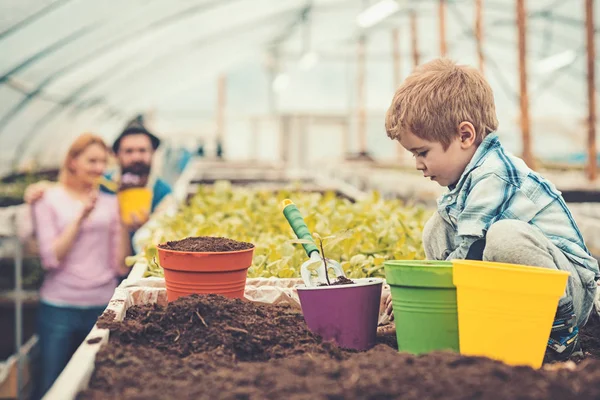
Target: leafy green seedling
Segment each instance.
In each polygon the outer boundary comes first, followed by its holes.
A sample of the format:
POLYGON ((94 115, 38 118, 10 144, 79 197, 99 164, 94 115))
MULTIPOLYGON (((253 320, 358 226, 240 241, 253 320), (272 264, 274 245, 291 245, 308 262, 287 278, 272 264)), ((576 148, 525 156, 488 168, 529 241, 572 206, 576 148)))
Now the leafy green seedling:
MULTIPOLYGON (((313 240, 301 239, 294 239, 289 241, 289 243, 302 244, 309 244, 316 243, 320 249, 319 258, 320 259, 307 263, 305 267, 311 271, 316 271, 322 264, 325 270, 325 277, 327 281, 327 285, 330 286, 331 284, 329 277, 325 247, 329 251, 344 240, 352 236, 352 230, 346 230, 337 234, 324 237, 322 237, 317 233, 312 233, 313 240)), ((312 260, 312 253, 311 258, 312 260)))

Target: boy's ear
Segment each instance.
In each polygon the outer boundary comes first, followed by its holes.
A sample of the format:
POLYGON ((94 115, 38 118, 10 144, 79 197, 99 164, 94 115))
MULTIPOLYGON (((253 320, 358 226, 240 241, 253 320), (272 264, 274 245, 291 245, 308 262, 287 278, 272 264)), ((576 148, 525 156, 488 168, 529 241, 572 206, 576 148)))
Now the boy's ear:
POLYGON ((475 129, 472 123, 464 121, 460 123, 458 128, 460 141, 461 143, 461 147, 466 149, 470 147, 476 143, 476 139, 477 137, 475 129))

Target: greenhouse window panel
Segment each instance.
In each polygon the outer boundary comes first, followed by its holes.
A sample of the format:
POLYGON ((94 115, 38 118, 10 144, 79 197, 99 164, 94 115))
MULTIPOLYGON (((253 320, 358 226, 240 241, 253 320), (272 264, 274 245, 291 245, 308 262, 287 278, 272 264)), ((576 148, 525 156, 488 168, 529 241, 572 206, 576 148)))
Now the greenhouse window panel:
MULTIPOLYGON (((30 99, 38 95, 42 90, 46 90, 59 92, 66 88, 60 86, 61 81, 63 85, 68 84, 70 88, 78 84, 77 73, 69 74, 64 73, 71 68, 68 66, 49 76, 33 91, 29 95, 21 104, 15 106, 4 120, 0 120, 0 128, 7 123, 16 115, 26 109, 27 104, 30 99)), ((112 65, 120 65, 119 62, 126 62, 130 57, 130 52, 135 51, 135 46, 140 46, 140 42, 134 45, 130 44, 128 48, 121 48, 120 52, 115 56, 114 51, 112 57, 104 60, 107 62, 112 62, 112 65)), ((149 46, 154 42, 147 37, 139 40, 146 40, 145 44, 149 46)), ((85 78, 86 74, 80 70, 79 73, 79 81, 85 78)), ((94 67, 92 62, 92 66, 88 65, 87 73, 92 74, 94 67)), ((107 68, 106 64, 102 67, 96 64, 95 68, 101 70, 107 68)), ((290 2, 284 4, 286 8, 290 8, 290 2)), ((265 1, 263 3, 265 7, 268 3, 265 1)), ((85 64, 89 64, 89 62, 82 60, 85 64)), ((235 1, 230 4, 236 4, 235 1)), ((141 51, 138 47, 137 51, 141 51)), ((223 5, 223 2, 218 3, 223 5)), ((249 17, 246 14, 245 18, 249 17)), ((168 41, 165 42, 168 46, 168 41)), ((89 85, 89 80, 86 84, 89 85)), ((71 64, 72 67, 75 65, 71 64)))
POLYGON ((32 121, 46 112, 55 104, 41 99, 37 99, 31 103, 27 113, 20 114, 20 117, 13 119, 10 123, 5 126, 5 129, 0 136, 0 148, 11 149, 11 154, 8 160, 11 167, 14 166, 15 159, 22 154, 24 148, 34 143, 35 135, 28 134, 32 125, 32 121))
POLYGON ((225 30, 211 38, 206 38, 193 44, 180 48, 173 52, 167 57, 160 57, 152 61, 109 85, 100 85, 96 88, 98 93, 103 93, 104 98, 112 104, 121 97, 131 94, 133 98, 125 102, 127 104, 136 103, 135 97, 144 98, 138 94, 148 92, 147 88, 151 87, 164 88, 164 96, 177 92, 177 88, 170 87, 169 82, 175 86, 183 87, 191 81, 199 81, 213 76, 221 70, 225 70, 248 57, 268 44, 269 38, 282 27, 283 23, 266 25, 256 22, 252 22, 230 31, 225 30), (202 69, 198 71, 197 65, 203 65, 202 69))
POLYGON ((55 8, 60 7, 72 0, 19 0, 12 3, 10 8, 4 9, 0 16, 0 40, 35 22, 54 10, 55 8))
POLYGON ((67 37, 84 28, 93 29, 93 27, 101 24, 115 12, 114 5, 117 4, 116 0, 109 0, 101 2, 77 1, 67 2, 64 6, 56 8, 42 18, 18 31, 0 40, 0 53, 4 55, 0 60, 0 70, 4 74, 45 49, 58 39, 67 37))
POLYGON ((149 31, 155 26, 171 20, 174 15, 178 15, 183 11, 192 11, 198 9, 198 5, 182 9, 172 7, 165 11, 163 0, 150 0, 144 2, 144 7, 136 7, 134 2, 128 2, 129 7, 121 7, 116 15, 104 21, 105 23, 96 25, 94 31, 71 42, 69 46, 63 47, 36 60, 36 62, 20 70, 21 77, 33 83, 45 86, 50 82, 78 68, 88 62, 106 53, 128 41, 132 40, 149 31))
POLYGON ((133 58, 129 63, 119 64, 111 70, 112 74, 103 74, 103 79, 94 79, 95 84, 91 82, 86 83, 87 88, 86 93, 79 92, 79 96, 85 94, 84 98, 97 98, 99 95, 109 99, 111 95, 130 89, 130 82, 143 80, 149 73, 152 77, 147 78, 150 85, 155 79, 155 75, 169 75, 181 77, 181 73, 176 68, 186 68, 187 64, 198 72, 195 65, 201 64, 205 67, 201 72, 215 69, 211 64, 223 66, 221 58, 230 54, 234 55, 241 49, 252 49, 256 51, 261 51, 261 47, 267 44, 269 36, 282 28, 284 23, 295 15, 295 10, 291 10, 277 10, 254 20, 250 19, 245 20, 237 25, 226 26, 215 32, 190 38, 188 43, 180 43, 175 46, 154 48, 151 58, 133 58), (192 63, 184 61, 192 54, 196 54, 201 58, 192 63), (174 72, 162 71, 169 66, 174 67, 174 72), (280 22, 272 23, 273 19, 280 22))
MULTIPOLYGON (((51 76, 58 72, 65 73, 65 68, 82 59, 89 59, 99 55, 103 47, 111 43, 115 45, 121 43, 127 36, 143 28, 150 26, 153 22, 163 18, 165 14, 164 5, 161 0, 148 0, 143 2, 143 6, 134 1, 120 2, 115 8, 115 12, 98 24, 94 25, 94 29, 70 42, 68 46, 64 46, 46 55, 19 71, 19 76, 23 79, 37 84, 43 81, 47 76, 51 76)), ((177 11, 174 6, 170 12, 177 11)))

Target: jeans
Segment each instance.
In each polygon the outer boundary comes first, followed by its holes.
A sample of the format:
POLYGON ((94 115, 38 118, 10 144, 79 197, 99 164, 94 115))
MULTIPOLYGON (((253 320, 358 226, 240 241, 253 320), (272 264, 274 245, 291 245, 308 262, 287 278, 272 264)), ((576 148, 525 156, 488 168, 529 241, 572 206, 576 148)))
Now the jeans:
POLYGON ((48 304, 41 301, 38 311, 38 330, 41 362, 40 369, 40 378, 36 398, 41 398, 52 385, 79 346, 94 326, 97 319, 102 313, 106 307, 97 307, 81 308, 65 306, 56 306, 48 304))
MULTIPOLYGON (((485 236, 485 241, 475 241, 469 251, 467 258, 488 261, 517 264, 566 271, 570 273, 565 292, 559 301, 559 307, 572 301, 577 320, 577 324, 580 328, 585 325, 592 310, 597 288, 595 280, 595 274, 591 271, 570 261, 560 249, 556 246, 540 231, 532 225, 518 220, 502 220, 495 223, 490 227, 485 236)), ((456 231, 436 212, 426 224, 423 233, 423 245, 427 259, 438 260, 445 260, 449 253, 458 246, 456 231)))

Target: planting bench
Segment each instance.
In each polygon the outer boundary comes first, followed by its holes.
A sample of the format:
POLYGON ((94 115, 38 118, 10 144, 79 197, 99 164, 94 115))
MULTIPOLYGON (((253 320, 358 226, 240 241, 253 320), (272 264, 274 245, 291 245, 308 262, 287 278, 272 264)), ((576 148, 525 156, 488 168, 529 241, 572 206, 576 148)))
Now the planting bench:
MULTIPOLYGON (((497 379, 504 382, 502 387, 506 388, 506 378, 520 387, 519 379, 523 380, 540 379, 540 383, 558 379, 557 384, 569 386, 564 390, 572 390, 568 378, 580 372, 572 362, 544 367, 552 371, 527 372, 520 367, 511 367, 486 359, 471 359, 449 354, 440 354, 416 358, 405 353, 397 353, 386 346, 386 350, 379 347, 350 359, 343 361, 332 360, 322 363, 330 359, 319 356, 313 362, 311 354, 302 361, 284 360, 273 363, 244 363, 237 368, 250 374, 261 369, 281 365, 288 379, 303 379, 288 370, 296 362, 307 363, 315 363, 315 368, 322 365, 326 370, 332 369, 333 373, 339 368, 352 370, 357 367, 363 374, 379 373, 375 370, 370 372, 359 366, 364 362, 373 363, 373 368, 378 368, 387 363, 395 363, 397 367, 415 364, 418 370, 425 371, 432 368, 441 368, 441 372, 477 381, 484 378, 495 384, 497 379), (495 370, 502 371, 495 375, 495 370)), ((109 343, 109 329, 99 329, 96 325, 74 355, 65 369, 44 399, 74 399, 78 393, 87 388, 95 368, 96 355, 103 345, 109 343)), ((142 278, 146 268, 142 262, 138 262, 129 276, 116 291, 107 308, 113 312, 117 321, 123 320, 128 309, 133 306, 153 303, 164 305, 168 302, 163 278, 142 278)), ((287 304, 299 309, 299 302, 293 287, 302 281, 298 279, 257 278, 248 280, 245 295, 250 300, 265 304, 287 304)), ((437 379, 420 381, 407 377, 397 385, 430 385, 438 386, 437 379)), ((589 364, 582 373, 581 379, 594 379, 597 364, 589 364)), ((390 393, 397 393, 398 388, 389 387, 390 393)), ((373 379, 371 386, 376 384, 376 375, 368 379, 373 379)), ((465 386, 457 382, 456 386, 463 390, 465 386)), ((474 390, 480 385, 487 384, 482 380, 474 390)), ((154 366, 146 364, 151 371, 154 366)), ((415 370, 414 374, 422 373, 415 370)), ((351 382, 353 386, 359 383, 351 382)), ((432 371, 433 376, 438 372, 432 371)), ((580 381, 572 384, 579 385, 580 381)), ((599 361, 589 360, 594 363, 599 361)))
MULTIPOLYGON (((94 369, 95 356, 102 345, 109 342, 109 329, 101 329, 95 326, 77 350, 55 383, 43 399, 52 400, 65 400, 75 398, 78 392, 86 388, 94 369)), ((166 305, 168 300, 163 278, 142 278, 146 266, 142 263, 137 263, 129 276, 116 290, 107 308, 115 313, 115 319, 120 321, 124 318, 128 308, 135 305, 152 304, 166 305)), ((256 279, 248 279, 245 294, 246 298, 259 304, 286 304, 299 309, 300 307, 298 298, 293 287, 301 283, 301 279, 254 278, 256 279)))

